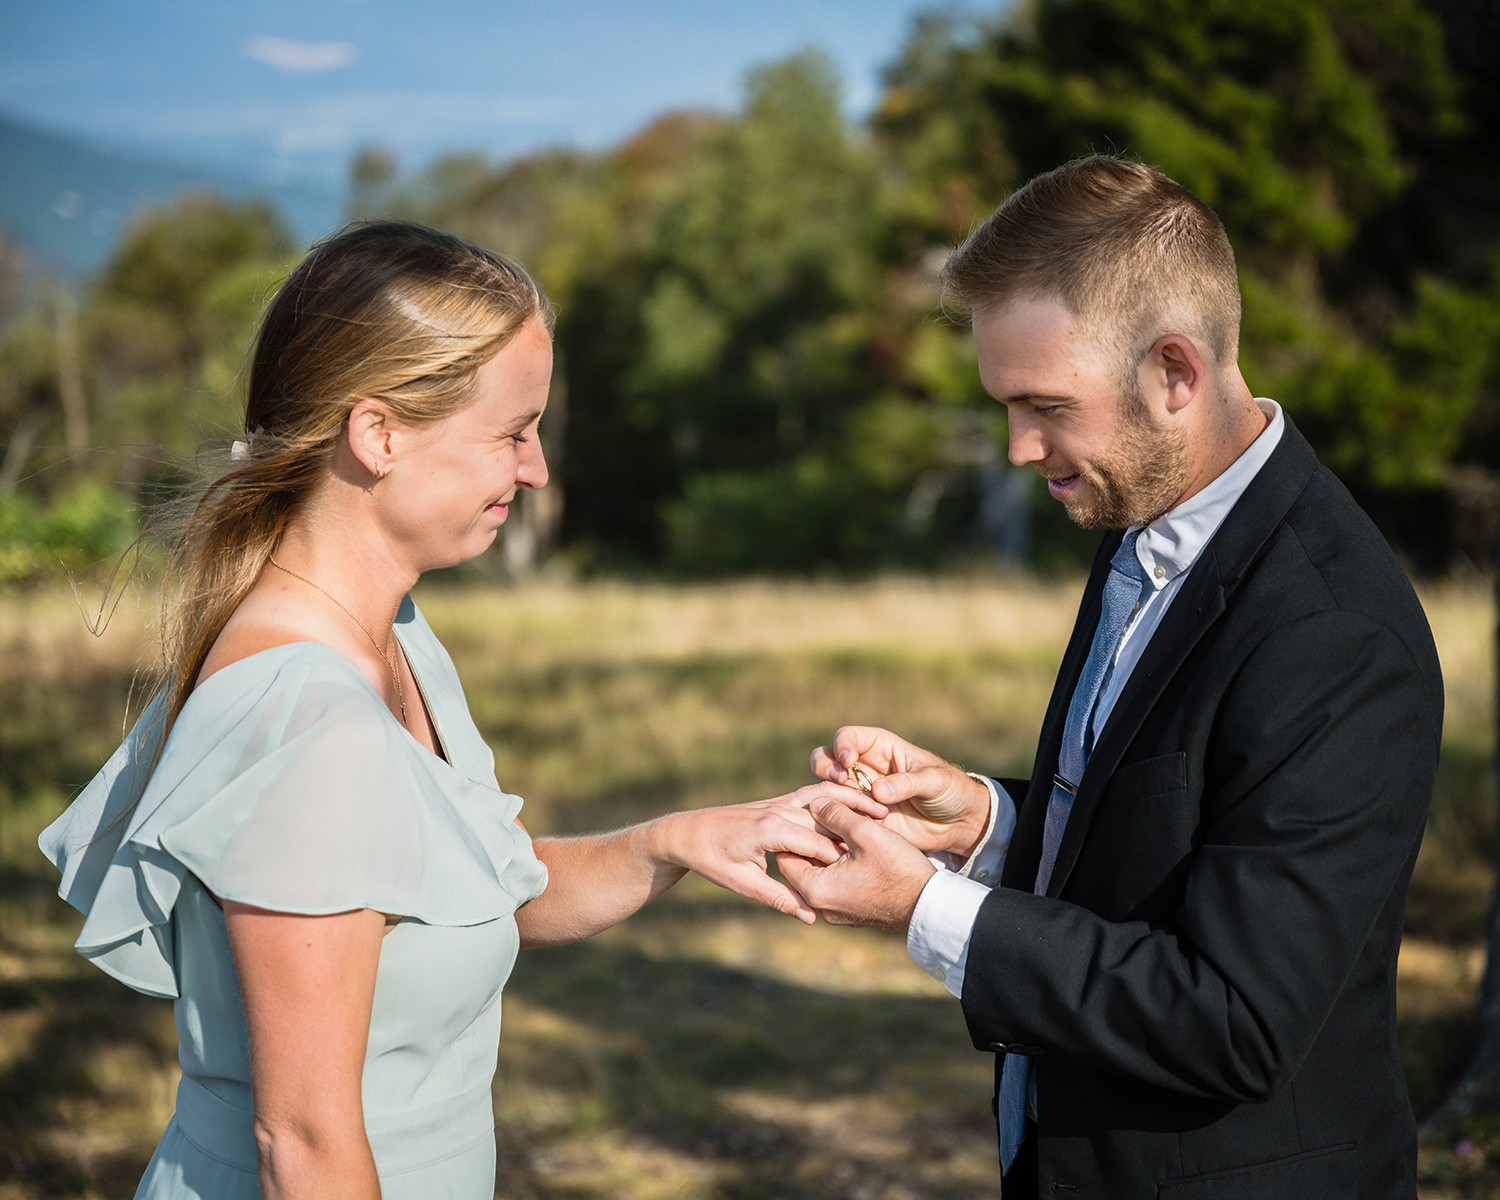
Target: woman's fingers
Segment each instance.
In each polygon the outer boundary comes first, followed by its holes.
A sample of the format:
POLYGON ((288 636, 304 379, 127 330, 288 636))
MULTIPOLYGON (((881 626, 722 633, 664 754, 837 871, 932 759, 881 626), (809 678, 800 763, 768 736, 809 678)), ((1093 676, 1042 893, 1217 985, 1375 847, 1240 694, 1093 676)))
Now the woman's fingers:
POLYGON ((887 815, 887 807, 863 791, 837 783, 819 783, 804 786, 769 803, 782 803, 804 810, 815 805, 820 805, 828 799, 837 799, 859 812, 875 819, 880 819, 887 815))
POLYGON ((794 889, 768 875, 764 869, 741 867, 730 872, 728 878, 719 882, 738 894, 766 905, 786 915, 793 916, 807 925, 816 921, 816 912, 794 889))

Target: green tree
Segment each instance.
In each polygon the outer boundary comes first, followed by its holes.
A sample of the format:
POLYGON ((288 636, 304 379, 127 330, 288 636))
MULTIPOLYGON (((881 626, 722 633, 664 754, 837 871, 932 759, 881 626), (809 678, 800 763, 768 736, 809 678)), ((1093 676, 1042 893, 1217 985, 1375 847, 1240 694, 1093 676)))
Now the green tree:
POLYGON ((186 195, 167 207, 143 213, 130 227, 94 287, 83 321, 91 389, 98 397, 98 437, 113 444, 136 441, 193 451, 207 434, 227 432, 237 417, 233 387, 246 355, 259 309, 287 269, 292 241, 269 206, 260 201, 233 203, 208 195, 186 195))
POLYGON ((389 203, 388 194, 398 177, 398 161, 392 153, 378 146, 368 145, 357 151, 350 164, 348 178, 350 199, 348 204, 349 216, 356 220, 368 219, 383 212, 389 203))
POLYGON ((234 204, 211 195, 186 195, 168 207, 145 212, 131 225, 101 275, 93 294, 97 308, 147 314, 160 325, 155 355, 189 379, 202 364, 202 356, 222 331, 221 315, 211 312, 207 299, 226 274, 249 263, 279 267, 291 252, 290 239, 269 206, 260 200, 234 204))
POLYGON ((873 565, 912 550, 901 542, 899 506, 915 475, 934 458, 937 430, 915 414, 883 431, 860 418, 876 404, 893 413, 899 408, 899 374, 882 361, 879 165, 868 144, 853 136, 840 111, 838 81, 826 57, 810 51, 751 73, 742 114, 718 131, 658 196, 658 206, 637 263, 639 352, 614 383, 629 409, 648 416, 669 439, 674 490, 659 499, 669 562, 688 570, 800 569, 873 565))
POLYGON ((1081 154, 1101 150, 1127 153, 1159 166, 1218 210, 1239 253, 1246 300, 1243 352, 1247 373, 1258 388, 1288 398, 1298 421, 1347 480, 1366 489, 1435 482, 1454 453, 1492 359, 1494 292, 1424 273, 1408 260, 1382 277, 1355 268, 1370 261, 1361 234, 1403 201, 1422 155, 1435 152, 1462 130, 1462 116, 1438 21, 1412 0, 1270 0, 1250 6, 1230 0, 1040 0, 1010 16, 968 27, 932 19, 919 23, 891 75, 877 124, 890 145, 916 147, 928 194, 996 186, 991 203, 1023 179, 1081 154), (1459 344, 1440 333, 1453 320, 1474 337, 1459 344))
POLYGON ((606 559, 672 563, 685 570, 802 569, 831 562, 875 563, 901 541, 889 532, 911 480, 932 456, 935 433, 918 413, 898 423, 900 438, 859 418, 875 402, 899 407, 902 352, 887 352, 878 159, 841 114, 838 79, 825 56, 809 51, 750 73, 741 110, 730 116, 691 112, 666 114, 605 155, 551 153, 488 170, 474 158, 442 162, 398 190, 410 215, 444 224, 523 260, 537 272, 559 307, 558 350, 566 376, 568 415, 562 474, 568 536, 606 559))
POLYGON ((132 537, 141 490, 175 478, 181 454, 197 450, 206 436, 227 433, 237 420, 236 387, 259 309, 286 268, 290 240, 267 205, 256 202, 233 204, 208 196, 184 196, 172 205, 140 214, 103 271, 85 290, 81 302, 44 288, 29 311, 0 330, 0 420, 6 429, 5 452, 0 458, 0 521, 9 549, 0 575, 9 582, 84 565, 117 550, 132 537))

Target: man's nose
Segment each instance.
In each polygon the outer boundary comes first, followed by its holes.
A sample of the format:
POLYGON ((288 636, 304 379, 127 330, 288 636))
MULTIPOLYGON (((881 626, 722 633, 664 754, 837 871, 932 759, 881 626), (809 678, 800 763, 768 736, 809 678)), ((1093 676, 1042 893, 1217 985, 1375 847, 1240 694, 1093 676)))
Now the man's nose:
POLYGON ((1033 423, 1012 413, 1008 418, 1009 439, 1008 452, 1009 461, 1016 466, 1023 466, 1041 461, 1048 454, 1040 432, 1033 423))

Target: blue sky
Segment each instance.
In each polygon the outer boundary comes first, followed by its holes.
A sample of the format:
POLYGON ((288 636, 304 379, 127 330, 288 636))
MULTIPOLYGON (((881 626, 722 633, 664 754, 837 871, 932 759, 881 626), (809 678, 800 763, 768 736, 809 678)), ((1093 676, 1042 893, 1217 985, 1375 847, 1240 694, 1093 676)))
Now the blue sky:
MULTIPOLYGON (((841 71, 850 115, 864 115, 877 96, 879 67, 896 55, 915 12, 930 6, 910 0, 743 0, 739 3, 581 0, 433 0, 422 6, 390 0, 72 0, 9 0, 0 7, 0 112, 100 144, 233 167, 270 182, 341 186, 350 156, 361 145, 378 144, 396 153, 403 169, 416 169, 446 150, 475 150, 497 160, 556 144, 594 148, 612 144, 661 111, 679 107, 734 108, 746 69, 812 45, 827 51, 841 71)), ((960 5, 970 11, 992 11, 991 3, 960 5)))

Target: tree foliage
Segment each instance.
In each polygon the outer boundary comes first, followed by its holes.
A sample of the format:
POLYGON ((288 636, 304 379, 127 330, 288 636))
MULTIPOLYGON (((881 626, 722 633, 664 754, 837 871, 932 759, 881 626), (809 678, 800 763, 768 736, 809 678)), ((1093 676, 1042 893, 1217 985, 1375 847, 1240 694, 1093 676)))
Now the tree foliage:
POLYGON ((968 185, 930 178, 916 193, 1008 188, 1070 158, 1097 150, 1124 153, 1159 166, 1216 208, 1237 248, 1246 303, 1243 345, 1245 370, 1257 390, 1283 398, 1328 461, 1358 488, 1389 489, 1436 483, 1459 447, 1472 414, 1492 402, 1498 292, 1491 276, 1443 278, 1436 256, 1389 244, 1372 256, 1372 243, 1458 146, 1465 130, 1460 81, 1449 65, 1438 20, 1412 0, 1268 0, 1252 5, 1216 0, 1038 0, 1007 19, 965 27, 953 21, 920 23, 895 65, 878 125, 892 146, 968 185), (962 97, 968 113, 955 115, 954 96, 962 97))
MULTIPOLYGON (((1030 0, 977 19, 941 9, 918 14, 886 71, 883 97, 867 126, 847 121, 829 59, 811 50, 750 72, 735 112, 668 112, 607 151, 554 150, 495 164, 478 152, 447 156, 409 175, 379 146, 364 147, 350 165, 351 216, 402 215, 454 230, 527 263, 557 302, 559 373, 545 433, 564 505, 562 537, 577 563, 697 572, 844 570, 949 561, 1004 524, 1024 532, 1026 499, 1002 466, 1003 418, 979 390, 968 333, 940 317, 935 276, 949 247, 1030 175, 1092 150, 1118 151, 1161 166, 1217 208, 1238 251, 1245 303, 1242 361, 1253 388, 1282 400, 1321 453, 1401 539, 1408 512, 1420 520, 1408 547, 1444 549, 1453 467, 1500 468, 1500 197, 1487 133, 1500 113, 1482 5, 1460 0, 1259 0, 1030 0)), ((94 441, 187 447, 232 420, 234 387, 256 311, 288 262, 287 238, 268 208, 189 197, 139 219, 84 300, 77 324, 94 441)), ((59 458, 65 322, 42 301, 0 328, 0 420, 33 468, 59 458)), ((1037 496, 1038 559, 1057 552, 1055 511, 1037 496)), ((115 472, 128 485, 152 473, 115 472)))
POLYGON ((265 203, 231 204, 211 196, 185 196, 169 207, 143 213, 126 233, 106 269, 76 298, 53 285, 27 314, 0 330, 0 413, 6 449, 0 464, 0 541, 5 545, 0 581, 18 581, 61 569, 72 571, 122 548, 134 536, 142 503, 154 489, 176 478, 182 458, 209 437, 227 433, 237 419, 235 385, 259 309, 288 262, 290 239, 265 203), (98 452, 82 452, 68 443, 81 438, 98 452))
POLYGON ((168 208, 144 213, 130 227, 92 290, 85 331, 92 370, 90 383, 104 440, 191 450, 206 436, 227 433, 237 420, 234 386, 244 360, 258 312, 286 268, 291 252, 290 238, 269 206, 262 202, 233 204, 211 196, 187 195, 168 208))

